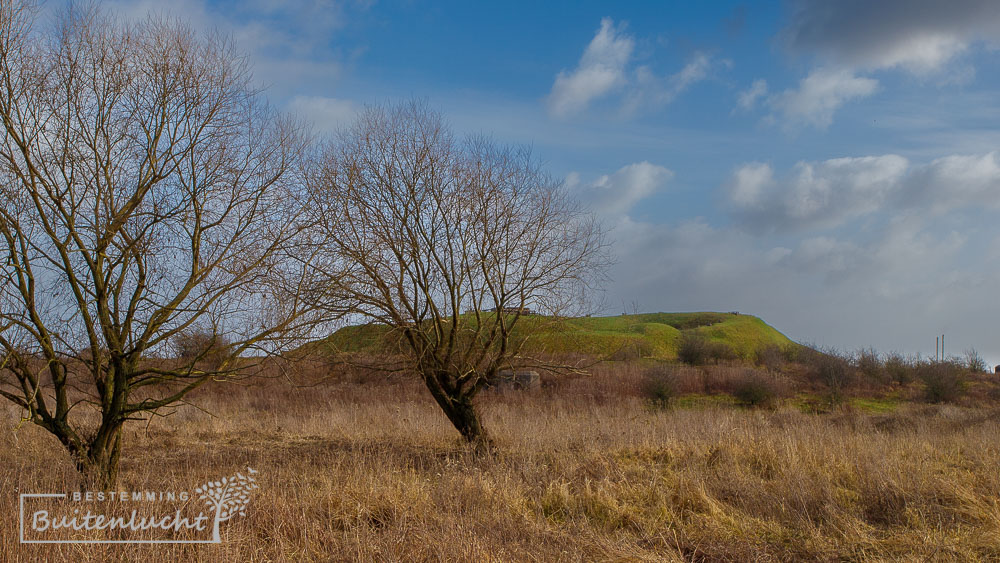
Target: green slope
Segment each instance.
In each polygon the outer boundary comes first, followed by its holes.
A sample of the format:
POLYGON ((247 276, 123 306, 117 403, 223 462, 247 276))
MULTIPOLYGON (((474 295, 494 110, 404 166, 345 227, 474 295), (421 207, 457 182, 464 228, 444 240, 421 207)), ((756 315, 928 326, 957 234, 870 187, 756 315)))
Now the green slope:
MULTIPOLYGON (((527 336, 525 351, 529 353, 582 354, 611 359, 651 358, 661 360, 675 360, 683 333, 695 333, 711 341, 721 342, 732 348, 741 358, 752 359, 757 351, 773 345, 783 349, 795 345, 789 339, 757 317, 742 314, 697 312, 693 313, 652 313, 603 317, 581 317, 558 320, 537 316, 523 317, 518 326, 518 334, 527 336)), ((342 328, 328 338, 310 345, 318 347, 321 352, 384 353, 394 348, 395 344, 386 327, 378 325, 362 325, 342 328)))
POLYGON ((570 319, 564 322, 564 326, 533 336, 532 348, 538 351, 557 353, 580 352, 608 357, 629 358, 638 356, 664 360, 675 360, 682 335, 686 332, 696 333, 711 341, 721 342, 729 346, 741 357, 751 359, 757 351, 772 345, 784 348, 794 345, 788 338, 755 316, 724 313, 650 313, 609 317, 587 317, 570 319))

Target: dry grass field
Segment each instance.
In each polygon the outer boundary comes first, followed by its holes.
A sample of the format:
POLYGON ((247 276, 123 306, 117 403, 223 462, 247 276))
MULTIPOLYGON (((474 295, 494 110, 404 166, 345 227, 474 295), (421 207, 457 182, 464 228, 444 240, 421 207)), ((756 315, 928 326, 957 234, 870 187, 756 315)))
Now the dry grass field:
POLYGON ((6 409, 0 441, 0 558, 9 561, 557 561, 978 561, 1000 560, 1000 412, 988 405, 928 405, 906 402, 887 412, 869 412, 846 404, 817 415, 784 403, 769 409, 747 409, 722 401, 703 401, 655 410, 641 395, 643 373, 638 365, 621 364, 528 392, 487 393, 482 399, 486 422, 499 448, 495 455, 478 456, 466 450, 419 382, 400 378, 333 381, 303 388, 276 379, 247 386, 223 383, 205 389, 170 416, 129 427, 120 480, 123 489, 190 490, 199 483, 250 466, 258 468, 260 486, 245 515, 223 525, 221 545, 22 545, 18 543, 17 492, 63 492, 79 487, 73 466, 53 438, 28 423, 19 427, 17 411, 6 409))

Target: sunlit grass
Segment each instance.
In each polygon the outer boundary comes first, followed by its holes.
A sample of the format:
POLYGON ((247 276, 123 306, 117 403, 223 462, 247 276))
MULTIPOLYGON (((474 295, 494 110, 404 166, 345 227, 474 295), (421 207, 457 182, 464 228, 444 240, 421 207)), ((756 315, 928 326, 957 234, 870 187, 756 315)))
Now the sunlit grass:
POLYGON ((17 544, 17 493, 75 490, 77 478, 70 463, 51 437, 28 424, 15 431, 16 413, 11 409, 0 442, 0 483, 7 492, 0 515, 0 551, 13 560, 139 561, 180 559, 193 561, 670 560, 994 560, 1000 557, 1000 423, 995 409, 904 403, 864 398, 819 414, 805 414, 786 401, 769 410, 737 407, 727 395, 684 394, 668 409, 652 409, 639 392, 643 368, 619 363, 591 377, 567 379, 534 393, 491 393, 482 397, 486 423, 500 447, 496 455, 478 456, 467 450, 418 382, 380 378, 297 389, 275 380, 251 388, 219 385, 196 397, 200 410, 189 407, 129 431, 121 479, 123 488, 186 489, 249 464, 260 470, 260 488, 245 517, 226 523, 222 546, 24 546, 17 544))

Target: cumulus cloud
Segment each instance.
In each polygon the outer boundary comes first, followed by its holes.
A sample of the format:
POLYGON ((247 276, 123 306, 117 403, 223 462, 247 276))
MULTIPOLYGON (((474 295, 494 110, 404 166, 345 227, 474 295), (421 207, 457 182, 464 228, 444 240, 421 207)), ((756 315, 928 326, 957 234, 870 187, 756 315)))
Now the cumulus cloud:
POLYGON ((872 95, 878 88, 878 80, 859 76, 849 69, 820 68, 814 70, 800 82, 797 88, 789 89, 768 99, 770 107, 781 116, 787 127, 810 125, 823 129, 832 124, 834 113, 846 102, 872 95))
POLYGON ((727 192, 729 206, 742 221, 756 231, 779 231, 823 228, 839 225, 845 221, 878 210, 898 188, 909 164, 905 158, 895 155, 840 158, 816 163, 800 162, 788 173, 777 179, 769 164, 752 163, 741 166, 734 173, 727 192))
POLYGON ((661 190, 673 176, 673 172, 667 168, 644 161, 627 165, 610 175, 602 175, 589 184, 583 185, 578 174, 572 174, 567 177, 566 184, 568 188, 574 191, 576 196, 597 213, 612 218, 627 214, 638 202, 661 190))
POLYGON ((832 159, 819 162, 799 162, 786 173, 777 176, 770 165, 763 163, 748 163, 737 168, 725 190, 725 198, 729 209, 742 225, 755 232, 778 232, 816 230, 837 227, 850 220, 880 211, 919 211, 926 215, 940 214, 956 209, 972 207, 1000 208, 1000 153, 994 152, 978 155, 950 155, 925 163, 913 164, 900 155, 887 155, 832 159))
POLYGON ((564 117, 584 110, 594 100, 624 86, 626 79, 626 67, 632 55, 634 44, 632 37, 624 33, 624 28, 616 26, 610 18, 604 18, 598 31, 585 50, 576 69, 569 71, 562 71, 557 75, 548 100, 550 112, 555 116, 564 117))
POLYGON ((693 84, 706 78, 711 64, 711 58, 706 54, 702 53, 698 53, 677 74, 671 77, 671 89, 675 91, 681 91, 693 84))
MULTIPOLYGON (((709 225, 702 217, 671 225, 623 220, 615 231, 617 265, 612 273, 614 291, 609 297, 611 303, 634 300, 651 310, 737 310, 758 314, 788 331, 793 338, 810 339, 824 333, 824 323, 814 321, 846 314, 861 326, 890 310, 906 307, 915 296, 922 296, 953 283, 950 267, 968 239, 954 231, 939 231, 918 218, 910 217, 882 222, 868 233, 804 236, 788 246, 774 245, 772 237, 749 237, 738 229, 709 225), (945 269, 928 270, 927 259, 931 255, 945 269), (832 294, 838 295, 837 299, 822 297, 832 294)), ((876 335, 869 331, 855 346, 876 343, 876 335)), ((854 332, 838 332, 843 337, 854 332)))
POLYGON ((929 206, 932 212, 940 213, 956 207, 972 206, 1000 207, 1000 153, 995 151, 981 155, 952 155, 939 158, 915 170, 905 192, 900 196, 904 203, 929 206))
POLYGON ((826 284, 831 286, 865 284, 864 292, 870 295, 887 299, 901 299, 928 281, 940 283, 941 280, 928 279, 928 275, 935 276, 927 267, 928 256, 945 262, 956 257, 968 238, 956 231, 939 231, 930 227, 924 219, 914 216, 905 216, 891 219, 877 225, 873 236, 867 238, 856 233, 848 233, 840 237, 826 235, 806 237, 800 240, 795 248, 784 253, 774 264, 792 274, 817 276, 826 284))
POLYGON ((768 94, 768 86, 766 80, 762 79, 756 79, 748 89, 740 93, 737 101, 739 108, 746 110, 750 110, 754 108, 759 100, 768 94))
POLYGON ((865 69, 901 68, 912 73, 923 74, 944 69, 947 64, 977 41, 997 43, 1000 38, 1000 3, 990 0, 882 0, 875 2, 867 0, 842 0, 835 2, 820 0, 799 0, 789 25, 782 33, 785 43, 794 51, 815 53, 835 63, 865 69))
POLYGON ((643 108, 655 109, 670 103, 692 85, 708 78, 714 66, 730 66, 731 62, 727 60, 717 60, 705 53, 696 53, 685 65, 681 70, 674 74, 664 77, 656 76, 648 66, 641 66, 636 69, 635 76, 625 100, 623 108, 624 113, 628 114, 633 113, 643 108))
POLYGON ((876 91, 879 82, 871 75, 894 68, 921 77, 935 76, 940 83, 969 81, 975 73, 973 65, 960 60, 962 54, 973 50, 976 45, 1000 46, 1000 3, 993 0, 883 0, 842 0, 835 2, 823 0, 797 0, 789 23, 778 36, 792 53, 814 56, 818 64, 798 86, 770 99, 771 121, 782 119, 786 127, 792 129, 805 125, 824 128, 830 125, 837 109, 848 102, 869 96, 876 91))
POLYGON ((706 53, 695 53, 678 72, 664 76, 657 75, 648 65, 632 66, 635 38, 625 32, 624 25, 615 25, 612 19, 604 18, 598 31, 585 50, 576 68, 570 71, 566 70, 558 72, 547 100, 549 112, 553 116, 563 118, 583 112, 595 101, 613 94, 623 95, 622 109, 624 113, 629 114, 643 108, 657 108, 669 103, 695 83, 706 80, 715 66, 732 66, 729 60, 718 60, 706 53))

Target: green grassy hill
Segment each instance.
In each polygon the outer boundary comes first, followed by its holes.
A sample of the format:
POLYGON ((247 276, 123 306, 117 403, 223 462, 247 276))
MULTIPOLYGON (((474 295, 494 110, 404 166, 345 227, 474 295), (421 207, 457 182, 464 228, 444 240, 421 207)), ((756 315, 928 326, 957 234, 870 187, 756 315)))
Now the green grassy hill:
MULTIPOLYGON (((694 333, 710 341, 727 345, 740 357, 750 359, 760 350, 773 345, 783 349, 795 345, 787 337, 758 318, 750 315, 706 312, 691 313, 652 313, 603 317, 582 317, 559 320, 538 316, 523 317, 518 326, 520 335, 528 335, 524 351, 532 353, 573 354, 579 353, 610 359, 648 358, 662 360, 675 360, 684 333, 694 333)), ((325 352, 372 353, 384 353, 395 346, 387 328, 380 325, 361 325, 342 328, 329 337, 312 345, 325 352)))
POLYGON ((580 352, 607 357, 621 359, 639 357, 667 360, 675 359, 684 333, 694 333, 710 341, 724 343, 742 358, 752 358, 757 351, 772 345, 783 349, 794 344, 782 334, 755 316, 724 313, 650 313, 607 317, 586 317, 570 319, 564 322, 565 326, 534 335, 530 346, 533 350, 556 353, 580 352))

